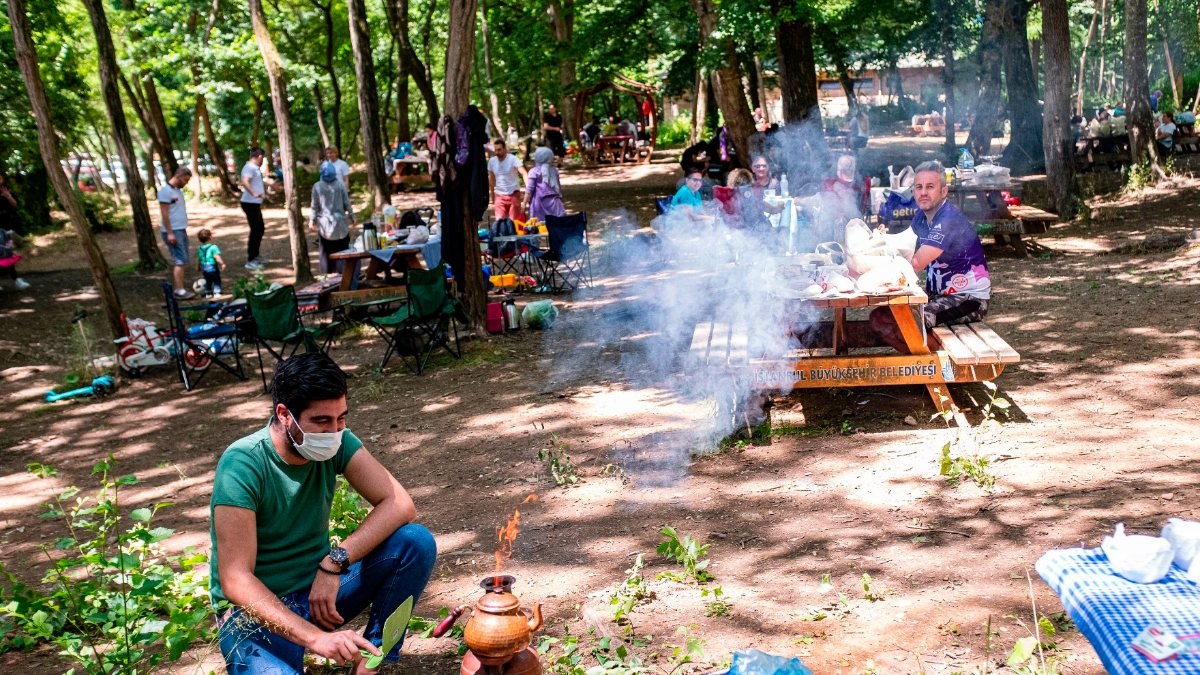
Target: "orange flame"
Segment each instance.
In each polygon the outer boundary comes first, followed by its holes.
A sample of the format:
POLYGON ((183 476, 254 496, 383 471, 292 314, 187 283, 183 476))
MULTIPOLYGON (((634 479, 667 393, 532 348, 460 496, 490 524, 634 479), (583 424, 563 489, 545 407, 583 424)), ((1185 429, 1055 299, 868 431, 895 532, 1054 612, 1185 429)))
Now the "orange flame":
MULTIPOLYGON (((495 571, 498 575, 503 569, 504 561, 511 558, 513 546, 516 538, 520 531, 520 510, 516 508, 505 526, 497 529, 498 548, 495 554, 495 571)), ((522 504, 537 500, 537 494, 531 494, 523 500, 522 504)))

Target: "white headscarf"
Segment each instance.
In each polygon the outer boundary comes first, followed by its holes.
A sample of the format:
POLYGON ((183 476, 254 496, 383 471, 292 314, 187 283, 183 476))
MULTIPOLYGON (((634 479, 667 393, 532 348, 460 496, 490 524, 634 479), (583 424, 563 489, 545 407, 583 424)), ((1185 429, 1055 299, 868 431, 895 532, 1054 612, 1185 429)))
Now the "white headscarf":
POLYGON ((557 171, 551 164, 554 158, 553 151, 548 147, 543 146, 536 149, 534 155, 535 165, 542 167, 542 173, 547 184, 556 192, 560 192, 561 188, 557 171))

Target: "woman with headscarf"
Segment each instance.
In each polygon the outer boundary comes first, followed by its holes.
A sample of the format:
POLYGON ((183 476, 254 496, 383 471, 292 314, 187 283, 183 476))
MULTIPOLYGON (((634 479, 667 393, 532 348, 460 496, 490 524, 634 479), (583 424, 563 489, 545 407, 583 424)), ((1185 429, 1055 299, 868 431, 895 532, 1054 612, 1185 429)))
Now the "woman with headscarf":
POLYGON ((552 165, 554 155, 552 149, 542 146, 534 152, 535 167, 528 174, 526 183, 525 212, 543 222, 548 215, 565 216, 565 208, 563 204, 558 171, 552 165))
POLYGON ((335 253, 347 250, 350 246, 350 238, 349 225, 354 224, 354 214, 352 205, 343 181, 339 180, 337 169, 332 163, 324 163, 320 171, 320 178, 312 189, 310 222, 318 235, 320 273, 327 274, 340 270, 341 264, 335 265, 329 256, 335 253))

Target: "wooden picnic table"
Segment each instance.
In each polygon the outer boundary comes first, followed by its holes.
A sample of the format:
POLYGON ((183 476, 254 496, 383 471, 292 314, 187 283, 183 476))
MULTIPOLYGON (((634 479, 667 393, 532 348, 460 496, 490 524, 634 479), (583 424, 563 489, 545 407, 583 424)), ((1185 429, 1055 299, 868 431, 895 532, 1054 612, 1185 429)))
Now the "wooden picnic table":
POLYGON ((376 301, 386 297, 404 296, 405 290, 401 279, 394 279, 390 272, 411 269, 427 269, 426 264, 421 254, 424 246, 420 244, 392 246, 381 250, 393 253, 389 264, 384 262, 371 251, 344 251, 330 255, 331 260, 344 262, 341 280, 337 290, 331 293, 328 306, 337 306, 353 303, 376 301), (360 281, 360 271, 364 259, 368 262, 360 281), (378 279, 380 274, 384 275, 382 280, 378 279))
POLYGON ((928 299, 923 291, 911 289, 900 292, 874 295, 854 293, 830 297, 784 298, 785 316, 794 317, 795 326, 813 326, 813 317, 823 310, 832 310, 832 344, 826 347, 794 349, 785 354, 770 354, 752 340, 750 326, 744 323, 700 320, 693 333, 689 357, 693 366, 712 373, 725 373, 746 382, 751 391, 770 392, 789 391, 793 389, 924 384, 938 411, 952 410, 947 384, 993 380, 1000 375, 1007 364, 1019 362, 1021 356, 983 322, 951 327, 936 327, 927 336, 920 311, 928 299), (848 309, 887 307, 895 319, 909 353, 851 353, 845 342, 848 309))
POLYGON ((599 163, 621 164, 636 162, 636 137, 631 135, 611 135, 598 137, 595 142, 596 156, 595 160, 599 163), (632 159, 625 159, 630 155, 632 159))
POLYGON ((407 186, 432 187, 432 177, 429 171, 429 159, 415 156, 409 156, 404 158, 393 160, 393 172, 388 178, 394 192, 407 186))

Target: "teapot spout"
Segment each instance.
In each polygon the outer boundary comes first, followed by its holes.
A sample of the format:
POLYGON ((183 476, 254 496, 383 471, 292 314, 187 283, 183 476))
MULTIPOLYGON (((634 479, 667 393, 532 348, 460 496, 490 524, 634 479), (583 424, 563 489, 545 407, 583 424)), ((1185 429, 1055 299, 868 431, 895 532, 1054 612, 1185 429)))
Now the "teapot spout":
POLYGON ((531 610, 525 607, 521 608, 520 612, 528 617, 527 624, 531 633, 540 629, 543 626, 542 607, 541 603, 536 603, 531 610))

